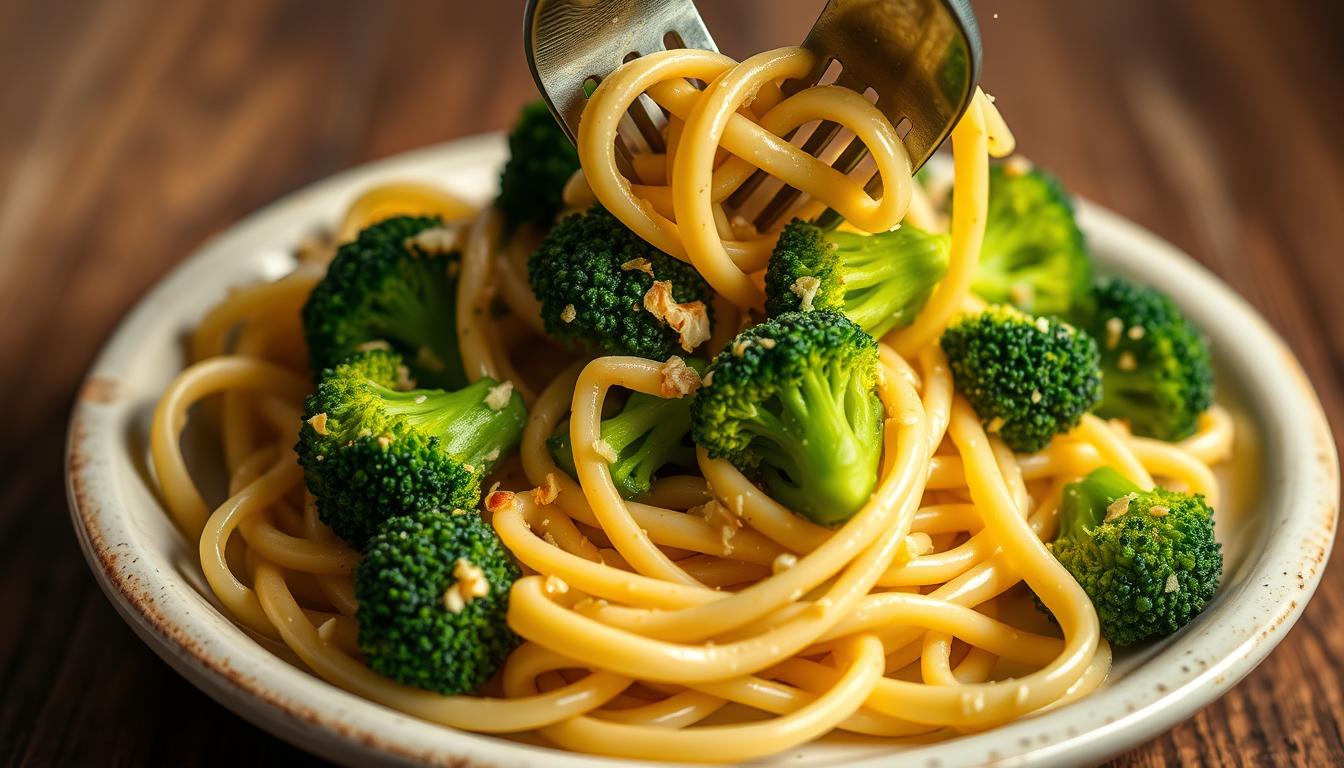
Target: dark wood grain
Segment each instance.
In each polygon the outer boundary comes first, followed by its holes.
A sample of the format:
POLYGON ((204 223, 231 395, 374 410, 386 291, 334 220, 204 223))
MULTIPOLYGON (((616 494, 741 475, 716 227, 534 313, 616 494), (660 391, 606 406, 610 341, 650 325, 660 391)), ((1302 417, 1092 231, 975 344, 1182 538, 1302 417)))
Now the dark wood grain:
MULTIPOLYGON (((306 764, 310 759, 234 717, 176 676, 137 641, 96 589, 69 530, 61 478, 62 430, 80 376, 115 322, 153 282, 205 239, 257 207, 308 182, 371 159, 505 125, 532 88, 519 47, 521 1, 493 3, 233 0, 0 1, 0 401, 6 404, 0 466, 0 758, 5 764, 194 765, 255 761, 306 764)), ((1330 0, 1210 0, 1098 2, 979 0, 987 58, 984 81, 1012 124, 1024 151, 1062 176, 1071 188, 1149 227, 1205 263, 1257 307, 1300 355, 1338 432, 1344 435, 1344 151, 1337 137, 1344 122, 1344 5, 1330 0)), ((1344 568, 1335 565, 1297 627, 1257 671, 1191 720, 1117 761, 1126 765, 1344 765, 1342 680, 1344 568)), ((737 55, 802 39, 818 1, 714 0, 702 8, 724 51, 737 55)))

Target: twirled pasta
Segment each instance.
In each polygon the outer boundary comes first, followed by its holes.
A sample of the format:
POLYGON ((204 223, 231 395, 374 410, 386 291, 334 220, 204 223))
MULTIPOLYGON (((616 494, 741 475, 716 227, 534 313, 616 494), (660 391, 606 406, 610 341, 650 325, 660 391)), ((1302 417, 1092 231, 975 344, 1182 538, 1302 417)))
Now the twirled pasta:
MULTIPOLYGON (((967 306, 984 227, 990 154, 1007 155, 1013 143, 991 103, 979 93, 953 133, 955 175, 950 271, 915 322, 882 340, 880 394, 886 413, 879 484, 869 503, 838 530, 817 527, 772 500, 727 462, 699 453, 699 476, 665 478, 640 502, 622 500, 595 449, 603 400, 611 386, 659 395, 660 363, 616 356, 576 362, 558 376, 538 379, 515 353, 540 330, 537 306, 521 276, 522 234, 501 247, 497 216, 422 185, 380 186, 359 198, 340 224, 341 238, 390 213, 434 211, 464 223, 457 325, 466 372, 512 381, 530 406, 520 452, 521 472, 532 487, 553 484, 560 492, 546 505, 520 487, 489 494, 486 514, 528 574, 513 586, 508 622, 526 641, 508 660, 493 696, 443 696, 394 683, 368 670, 356 652, 351 574, 359 557, 318 522, 290 448, 308 381, 296 310, 321 273, 322 249, 315 249, 288 278, 236 291, 205 315, 191 343, 194 361, 166 389, 151 425, 151 456, 163 502, 185 534, 197 540, 207 584, 235 620, 260 634, 281 640, 317 675, 343 688, 425 720, 484 733, 534 731, 565 749, 627 757, 734 761, 767 755, 837 730, 895 739, 984 728, 1058 705, 1101 684, 1111 659, 1089 600, 1042 544, 1053 536, 1061 485, 1105 463, 1147 486, 1160 481, 1217 498, 1211 465, 1231 452, 1232 420, 1217 406, 1201 420, 1198 434, 1177 445, 1145 439, 1092 417, 1036 454, 1015 455, 984 430, 954 388, 936 339, 953 314, 967 306), (215 397, 230 496, 210 509, 178 446, 192 405, 215 397), (1056 616, 1063 638, 1012 625, 1002 596, 1024 582, 1056 616), (544 441, 568 417, 578 480, 555 467, 544 441), (484 311, 498 295, 511 310, 503 319, 484 311)), ((723 203, 758 168, 807 194, 800 215, 831 207, 860 229, 878 233, 898 224, 911 202, 910 164, 890 122, 857 93, 829 85, 784 97, 779 84, 812 70, 812 54, 788 47, 738 62, 707 51, 668 51, 636 59, 605 79, 590 100, 578 134, 583 171, 570 196, 586 190, 650 243, 695 265, 719 294, 721 324, 761 304, 753 274, 763 268, 776 233, 736 232, 724 223, 723 203), (886 192, 880 199, 781 138, 800 125, 821 119, 839 122, 868 146, 886 192), (623 177, 613 148, 620 116, 643 93, 669 113, 666 155, 637 158, 635 179, 623 177)))

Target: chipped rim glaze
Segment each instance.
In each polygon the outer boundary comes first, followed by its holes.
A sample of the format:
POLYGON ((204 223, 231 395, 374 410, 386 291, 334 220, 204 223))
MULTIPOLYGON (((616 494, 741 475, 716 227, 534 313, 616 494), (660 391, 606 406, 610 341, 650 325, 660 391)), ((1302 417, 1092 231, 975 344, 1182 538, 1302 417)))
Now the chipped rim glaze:
MULTIPOLYGON (((72 414, 67 445, 67 487, 74 528, 93 573, 118 612, 150 647, 193 684, 244 718, 303 748, 344 764, 486 766, 653 765, 587 757, 429 724, 349 694, 288 663, 222 615, 213 599, 202 594, 193 547, 181 540, 150 492, 145 475, 144 432, 153 402, 180 361, 180 337, 228 287, 280 275, 289 267, 288 251, 317 224, 332 222, 355 192, 375 179, 417 177, 437 180, 478 200, 491 193, 503 154, 501 137, 489 134, 412 152, 352 170, 284 197, 212 240, 157 285, 120 324, 89 373, 72 414)), ((1236 375, 1250 416, 1261 425, 1263 492, 1256 511, 1266 516, 1262 541, 1205 612, 1131 672, 1076 703, 986 732, 873 757, 869 749, 852 760, 832 746, 823 759, 837 764, 876 765, 899 753, 902 764, 935 768, 974 764, 1054 766, 1099 761, 1163 732, 1224 693, 1266 657, 1300 615, 1321 577, 1334 535, 1339 501, 1338 461, 1332 436, 1316 395, 1291 352, 1244 300, 1174 247, 1112 213, 1082 201, 1079 219, 1102 266, 1169 291, 1212 339, 1222 368, 1236 375)), ((795 763, 807 750, 784 753, 780 762, 795 763)))

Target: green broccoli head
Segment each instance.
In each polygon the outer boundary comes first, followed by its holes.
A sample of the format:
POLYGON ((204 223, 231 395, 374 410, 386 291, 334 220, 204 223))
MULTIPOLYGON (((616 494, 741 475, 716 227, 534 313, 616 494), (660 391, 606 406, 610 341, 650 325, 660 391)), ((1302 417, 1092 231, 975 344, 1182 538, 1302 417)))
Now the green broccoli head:
POLYGON ((580 166, 576 150, 543 101, 539 100, 525 106, 508 136, 509 156, 501 175, 499 193, 496 204, 502 215, 507 229, 511 230, 524 224, 549 227, 563 206, 562 192, 569 178, 580 166))
POLYGON ((824 230, 813 224, 795 219, 781 231, 768 265, 765 280, 767 314, 774 316, 785 312, 823 309, 840 311, 876 338, 894 328, 909 325, 925 304, 935 285, 947 272, 950 239, 947 235, 927 232, 906 224, 893 231, 872 235, 824 230))
POLYGON ((676 353, 692 352, 706 337, 713 317, 710 287, 694 268, 652 247, 603 208, 595 205, 588 213, 568 216, 552 229, 538 249, 529 257, 528 270, 532 288, 540 303, 546 333, 572 346, 618 355, 633 355, 661 361, 676 353), (679 306, 669 314, 667 299, 679 306))
MULTIPOLYGON (((658 471, 667 466, 694 467, 696 463, 694 448, 687 439, 690 432, 690 397, 665 398, 634 392, 629 397, 619 413, 602 420, 600 426, 600 437, 615 451, 617 458, 609 467, 614 484, 623 498, 632 499, 648 492, 658 471)), ((573 478, 577 476, 569 433, 569 421, 562 421, 548 441, 548 446, 557 465, 573 478)), ((701 373, 706 365, 700 360, 690 360, 686 365, 701 373)))
POLYGON ((1222 570, 1222 555, 1214 534, 1213 512, 1202 497, 1158 488, 1146 493, 1113 469, 1103 467, 1094 471, 1083 480, 1066 486, 1060 508, 1060 531, 1052 546, 1053 554, 1081 585, 1096 608, 1104 636, 1115 645, 1122 646, 1173 634, 1201 611, 1217 590, 1222 570))
POLYGON ((980 263, 971 290, 991 303, 1011 303, 1026 311, 1040 315, 1064 315, 1085 299, 1091 282, 1092 265, 1068 195, 1056 179, 1039 170, 1023 170, 1010 163, 995 166, 990 173, 989 203, 980 263))
POLYGON ((434 511, 415 516, 394 516, 384 521, 370 542, 355 572, 359 648, 373 671, 407 685, 448 695, 472 693, 494 675, 521 640, 508 628, 506 617, 510 587, 522 575, 494 531, 473 510, 456 515, 434 511))
POLYGON ((496 387, 496 382, 485 377, 457 391, 397 388, 407 375, 398 355, 377 349, 360 354, 324 373, 314 394, 308 397, 296 452, 321 520, 350 545, 361 549, 384 518, 399 515, 414 515, 433 510, 471 510, 480 498, 480 479, 501 455, 517 445, 527 417, 520 395, 496 387))
POLYGON ((1100 356, 1093 338, 1060 320, 1030 316, 1008 305, 992 305, 982 313, 962 317, 947 328, 941 339, 958 391, 965 396, 991 433, 998 433, 1014 451, 1035 451, 1045 447, 1055 434, 1072 430, 1101 397, 1100 356))
POLYGON ((439 252, 416 236, 442 224, 438 218, 401 216, 388 219, 364 229, 354 241, 341 245, 322 280, 317 283, 302 310, 302 322, 313 372, 317 374, 370 346, 386 346, 402 355, 419 384, 453 389, 466 384, 456 331, 456 290, 459 255, 455 252, 439 252))
POLYGON ((715 458, 726 458, 742 470, 758 476, 771 496, 802 516, 825 525, 839 524, 853 515, 869 499, 875 486, 882 445, 883 408, 875 392, 878 358, 876 341, 841 313, 825 310, 781 314, 741 333, 712 363, 691 405, 694 441, 715 458))
POLYGON ((1097 412, 1104 417, 1127 419, 1134 433, 1166 440, 1180 440, 1194 433, 1199 415, 1211 406, 1213 398, 1213 367, 1207 340, 1166 295, 1158 290, 1117 278, 1099 280, 1093 290, 1090 305, 1080 313, 1080 325, 1099 341, 1103 376, 1103 396, 1097 412))

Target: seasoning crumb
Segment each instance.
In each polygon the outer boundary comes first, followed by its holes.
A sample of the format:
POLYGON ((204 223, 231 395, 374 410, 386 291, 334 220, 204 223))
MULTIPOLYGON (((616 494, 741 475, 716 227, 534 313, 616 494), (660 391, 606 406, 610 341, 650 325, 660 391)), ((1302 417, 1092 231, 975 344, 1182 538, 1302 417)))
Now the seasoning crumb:
POLYGON ((660 368, 660 394, 666 398, 679 398, 693 393, 699 389, 702 383, 699 374, 680 357, 673 355, 660 368))
POLYGON ((560 492, 557 480, 553 472, 548 472, 542 485, 535 488, 532 491, 534 503, 538 506, 545 506, 553 503, 558 496, 560 492))
POLYGON ((567 304, 562 310, 560 314, 560 318, 564 323, 568 324, 573 322, 577 315, 576 310, 573 304, 567 304))
POLYGON ((796 279, 789 289, 793 293, 800 298, 800 310, 805 311, 812 311, 813 303, 820 287, 820 279, 814 276, 803 276, 796 279))
POLYGON ((1137 493, 1131 492, 1117 499, 1108 505, 1106 514, 1104 518, 1104 522, 1110 522, 1128 513, 1130 504, 1137 497, 1137 493))
POLYGON ((685 352, 692 352, 702 343, 710 338, 710 325, 706 305, 700 301, 679 304, 673 299, 671 281, 655 281, 644 297, 644 308, 678 334, 680 345, 685 352))
POLYGON ((495 411, 499 411, 506 407, 510 401, 512 396, 514 386, 512 382, 507 380, 489 389, 484 402, 491 409, 495 411))
POLYGON ((597 454, 609 464, 615 463, 618 458, 618 454, 611 445, 600 437, 592 442, 591 447, 597 454))
POLYGON ((454 614, 459 613, 473 600, 488 595, 490 583, 482 570, 466 558, 459 558, 455 563, 453 574, 457 581, 446 591, 443 597, 445 608, 454 614))
POLYGON ((623 271, 640 271, 653 278, 654 274, 651 262, 646 258, 641 257, 628 260, 620 265, 623 271))

